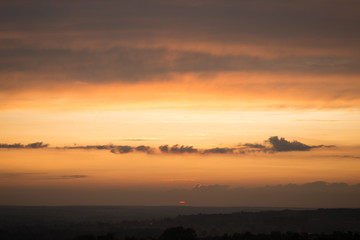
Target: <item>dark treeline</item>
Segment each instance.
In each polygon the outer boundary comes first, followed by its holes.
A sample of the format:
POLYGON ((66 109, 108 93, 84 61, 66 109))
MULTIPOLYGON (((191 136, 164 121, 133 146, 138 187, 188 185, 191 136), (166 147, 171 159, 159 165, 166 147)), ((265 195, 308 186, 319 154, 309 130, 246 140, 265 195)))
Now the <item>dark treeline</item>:
MULTIPOLYGON (((52 212, 53 207, 37 208, 35 212, 31 209, 21 208, 16 211, 4 208, 0 212, 0 240, 43 240, 47 239, 58 240, 104 240, 108 239, 129 240, 237 240, 277 239, 284 240, 290 239, 305 240, 359 240, 360 226, 360 209, 334 209, 263 211, 259 212, 243 212, 228 214, 204 214, 184 215, 168 218, 156 218, 152 217, 144 219, 140 217, 130 220, 124 220, 129 218, 124 216, 125 212, 117 212, 117 207, 110 207, 102 210, 102 208, 72 207, 61 208, 59 212, 52 212), (62 214, 69 210, 72 215, 68 216, 62 214)), ((168 211, 172 209, 156 207, 152 210, 161 211, 168 211)), ((135 208, 131 211, 143 211, 147 208, 135 208)))
MULTIPOLYGON (((103 234, 83 234, 70 238, 65 238, 63 239, 76 240, 360 240, 360 232, 353 232, 337 231, 330 233, 314 233, 302 232, 302 233, 290 231, 284 233, 279 231, 273 231, 270 233, 262 233, 256 234, 249 232, 229 234, 210 236, 199 236, 194 229, 181 226, 176 227, 165 229, 160 236, 156 237, 151 232, 148 236, 143 234, 143 236, 141 237, 125 235, 119 236, 117 234, 110 232, 103 234)), ((57 236, 51 234, 57 234, 57 231, 53 232, 50 228, 48 233, 44 238, 34 235, 28 235, 22 234, 18 235, 8 234, 6 231, 0 230, 0 239, 5 240, 24 239, 22 240, 58 239, 57 236)))
MULTIPOLYGON (((241 233, 235 233, 231 235, 227 234, 223 234, 222 236, 214 236, 198 237, 194 229, 190 228, 186 228, 179 226, 180 227, 169 228, 164 231, 158 238, 153 238, 149 237, 145 238, 129 237, 125 237, 125 240, 360 240, 360 234, 358 233, 338 231, 331 233, 310 233, 302 232, 304 233, 293 232, 289 231, 285 233, 278 231, 274 231, 268 234, 253 234, 249 232, 241 233)), ((85 234, 76 237, 72 240, 119 240, 114 233, 108 233, 104 235, 85 234)))

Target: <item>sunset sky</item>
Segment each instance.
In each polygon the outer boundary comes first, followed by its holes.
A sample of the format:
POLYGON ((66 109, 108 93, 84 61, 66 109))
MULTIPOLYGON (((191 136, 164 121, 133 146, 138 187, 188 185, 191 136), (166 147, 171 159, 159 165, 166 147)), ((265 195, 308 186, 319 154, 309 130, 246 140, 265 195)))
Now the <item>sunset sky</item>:
POLYGON ((0 1, 0 151, 0 205, 175 205, 182 201, 189 205, 203 205, 232 206, 239 205, 317 207, 360 207, 360 2, 356 0, 320 0, 316 1, 256 0, 172 0, 102 1, 98 0, 28 1, 0 1), (309 202, 279 200, 274 194, 279 187, 284 194, 298 193, 297 198, 326 191, 329 195, 322 195, 309 202), (175 145, 194 148, 198 152, 160 151, 159 146, 166 145, 170 148, 175 145), (25 145, 41 141, 49 146, 39 148, 25 145), (131 146, 131 152, 124 154, 119 146, 131 146), (150 150, 143 152, 134 148, 141 145, 148 146, 150 150), (282 142, 269 141, 272 136, 284 138, 282 142), (208 196, 218 196, 220 190, 225 199, 214 198, 210 201, 208 196), (252 200, 265 195, 269 202, 252 200), (326 202, 331 195, 334 202, 326 202))

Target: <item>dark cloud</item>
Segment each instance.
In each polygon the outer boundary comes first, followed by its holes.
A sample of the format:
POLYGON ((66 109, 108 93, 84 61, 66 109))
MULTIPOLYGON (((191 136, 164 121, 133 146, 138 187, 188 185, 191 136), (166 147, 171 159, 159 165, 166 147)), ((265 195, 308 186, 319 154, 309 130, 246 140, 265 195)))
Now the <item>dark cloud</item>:
POLYGON ((312 146, 296 141, 296 140, 291 142, 287 140, 284 138, 279 138, 278 136, 274 136, 269 138, 266 142, 271 143, 272 147, 264 150, 269 150, 277 152, 294 151, 307 151, 316 148, 330 148, 337 147, 334 145, 312 145, 312 146))
POLYGON ((154 149, 152 147, 143 145, 139 145, 141 146, 138 146, 134 148, 136 151, 149 153, 153 153, 154 151, 154 149))
MULTIPOLYGON (((271 137, 265 142, 270 144, 270 146, 255 143, 255 144, 248 143, 237 145, 240 147, 218 147, 206 149, 198 149, 191 146, 180 145, 178 144, 172 146, 166 145, 162 145, 158 147, 159 151, 162 153, 192 153, 215 154, 247 154, 251 153, 272 152, 297 151, 306 151, 315 148, 324 148, 335 147, 332 145, 325 145, 309 146, 305 144, 301 143, 297 141, 290 142, 283 138, 276 137, 271 137)), ((92 149, 99 150, 109 150, 113 153, 120 154, 130 153, 135 151, 149 153, 154 153, 156 149, 149 146, 141 145, 136 147, 127 145, 88 145, 84 146, 67 146, 63 149, 83 149, 88 150, 92 149)))
MULTIPOLYGON (((316 148, 331 148, 336 146, 334 145, 312 145, 312 146, 296 141, 289 141, 284 138, 279 138, 278 136, 274 136, 266 140, 265 144, 251 143, 240 144, 235 147, 217 147, 206 149, 198 149, 192 146, 188 146, 176 144, 172 146, 164 145, 159 146, 158 148, 161 153, 191 153, 214 154, 240 154, 276 152, 297 151, 307 151, 316 148)), ((118 154, 123 154, 133 152, 155 153, 156 149, 152 147, 144 145, 135 146, 123 145, 117 145, 109 144, 107 145, 84 145, 86 146, 79 145, 60 147, 56 147, 56 149, 73 149, 96 150, 109 150, 113 153, 118 154)), ((0 144, 0 148, 15 148, 19 149, 32 148, 47 148, 50 144, 43 144, 43 142, 36 142, 25 145, 20 143, 10 144, 6 144, 4 143, 0 144)), ((336 157, 347 157, 358 158, 353 156, 344 155, 336 157)))
POLYGON ((266 148, 264 145, 260 144, 255 144, 247 143, 243 145, 243 146, 251 148, 255 148, 262 149, 266 148))
POLYGON ((134 149, 130 146, 125 145, 123 146, 113 146, 115 147, 111 148, 111 152, 114 153, 118 153, 122 154, 132 152, 133 150, 134 149))
POLYGON ((34 46, 29 46, 24 48, 6 49, 0 49, 0 73, 28 73, 50 75, 56 78, 63 76, 72 81, 76 79, 88 82, 112 82, 116 81, 127 82, 134 82, 147 80, 166 80, 171 79, 171 74, 178 73, 213 73, 238 71, 243 72, 261 71, 270 72, 279 72, 329 74, 339 73, 346 74, 360 74, 360 58, 342 58, 338 56, 322 56, 318 57, 310 56, 292 56, 278 57, 270 59, 239 54, 224 55, 220 56, 202 52, 171 50, 164 48, 142 48, 118 47, 107 50, 76 50, 56 48, 48 49, 38 48, 34 46))
POLYGON ((172 153, 197 153, 198 151, 199 150, 192 147, 194 146, 187 146, 181 145, 181 146, 177 144, 173 146, 172 146, 169 151, 172 153))
MULTIPOLYGON (((76 146, 65 146, 64 149, 88 149, 88 150, 92 149, 96 149, 101 150, 105 149, 109 150, 114 148, 116 146, 112 145, 88 145, 84 146, 78 145, 74 145, 76 146)), ((59 147, 58 147, 58 148, 62 149, 59 147)))
POLYGON ((312 147, 297 141, 294 141, 290 142, 283 138, 279 138, 278 136, 272 136, 274 137, 270 137, 267 141, 272 145, 272 149, 277 152, 292 151, 307 151, 311 149, 312 147))
POLYGON ((168 153, 169 151, 169 146, 167 145, 161 145, 160 147, 159 145, 159 149, 161 152, 168 153))
POLYGON ((110 150, 111 152, 116 154, 118 153, 122 154, 129 153, 135 151, 141 152, 152 153, 154 152, 154 149, 152 147, 148 146, 142 145, 135 147, 130 146, 126 145, 121 145, 119 146, 111 146, 110 150))
MULTIPOLYGON (((74 146, 65 146, 64 149, 79 149, 92 150, 90 149, 99 150, 110 150, 112 153, 119 154, 129 153, 135 151, 151 153, 153 153, 154 149, 152 147, 148 146, 142 145, 135 147, 127 145, 116 145, 110 144, 108 145, 92 145, 80 146, 82 145, 74 146)), ((61 147, 57 147, 58 149, 62 149, 61 147)))
POLYGON ((192 146, 188 146, 180 145, 177 144, 170 147, 167 145, 163 145, 159 146, 159 150, 164 153, 206 153, 204 154, 213 153, 223 153, 221 154, 229 153, 233 153, 234 149, 235 148, 219 148, 219 147, 208 149, 197 149, 192 146))
MULTIPOLYGON (((0 5, 0 26, 3 35, 0 39, 0 73, 6 74, 19 73, 31 73, 41 75, 44 81, 53 81, 80 80, 90 82, 111 82, 115 81, 128 82, 162 80, 169 80, 172 73, 209 73, 241 71, 281 72, 321 74, 360 74, 359 50, 360 34, 358 30, 360 23, 358 16, 360 3, 354 0, 312 1, 290 2, 282 0, 266 1, 191 1, 192 3, 180 0, 170 1, 155 0, 123 1, 94 1, 76 0, 59 2, 49 1, 36 1, 36 4, 20 1, 0 5), (210 51, 182 50, 175 45, 180 43, 194 46, 205 44, 231 47, 241 44, 248 44, 260 47, 274 47, 276 54, 271 58, 233 52, 229 53, 215 54, 210 51), (290 50, 294 48, 305 49, 301 54, 294 54, 290 50), (319 49, 325 51, 321 54, 311 54, 319 49), (154 47, 148 47, 147 43, 159 43, 154 47), (173 41, 175 48, 168 47, 173 41)), ((11 86, 16 88, 20 85, 32 85, 27 77, 19 80, 22 84, 17 83, 11 86)), ((3 89, 9 83, 10 79, 2 78, 0 85, 3 89)))
POLYGON ((170 147, 167 145, 165 145, 159 146, 159 150, 162 152, 167 153, 198 153, 196 152, 200 151, 192 146, 188 146, 180 145, 177 144, 170 147))
POLYGON ((314 145, 310 147, 314 148, 333 148, 337 146, 335 145, 314 145))
POLYGON ((1 145, 0 143, 0 148, 23 148, 26 147, 22 144, 18 143, 12 144, 8 144, 2 143, 1 145))
POLYGON ((0 148, 46 148, 50 145, 49 144, 45 144, 42 142, 33 142, 35 143, 30 143, 26 145, 20 144, 21 143, 10 144, 6 144, 2 143, 0 144, 0 148))
POLYGON ((108 38, 112 32, 123 33, 128 33, 131 37, 139 39, 146 37, 151 38, 155 34, 163 33, 170 38, 178 37, 183 40, 189 37, 198 38, 199 40, 210 39, 217 41, 248 41, 252 40, 270 42, 275 40, 290 44, 303 44, 310 35, 319 42, 313 41, 311 43, 321 46, 322 42, 318 40, 328 39, 327 44, 341 40, 355 44, 360 35, 356 29, 360 22, 358 16, 359 2, 355 0, 318 1, 315 3, 309 0, 298 2, 290 2, 282 0, 269 1, 236 1, 232 0, 218 1, 193 1, 189 4, 185 1, 178 0, 174 1, 144 0, 134 1, 92 1, 79 0, 58 2, 48 1, 39 1, 35 4, 18 1, 14 4, 8 4, 0 5, 0 20, 2 29, 16 31, 30 31, 38 33, 50 33, 70 31, 83 34, 87 32, 102 33, 108 38))
POLYGON ((42 142, 34 142, 36 143, 31 143, 26 145, 25 148, 45 148, 49 146, 49 144, 45 144, 42 142))
POLYGON ((206 149, 202 152, 205 153, 222 153, 220 154, 232 153, 234 152, 234 148, 228 148, 224 147, 220 148, 221 147, 215 147, 217 148, 206 149))

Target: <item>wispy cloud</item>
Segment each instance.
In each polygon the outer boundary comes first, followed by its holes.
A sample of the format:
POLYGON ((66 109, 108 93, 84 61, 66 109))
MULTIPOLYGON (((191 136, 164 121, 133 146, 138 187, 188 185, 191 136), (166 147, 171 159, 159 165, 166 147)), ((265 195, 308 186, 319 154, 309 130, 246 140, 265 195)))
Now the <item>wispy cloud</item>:
POLYGON ((148 141, 157 140, 157 138, 123 138, 125 139, 120 139, 120 141, 127 141, 131 142, 132 141, 136 142, 141 141, 148 141))
POLYGON ((334 157, 343 158, 347 158, 360 159, 360 156, 350 155, 334 155, 334 157))
POLYGON ((58 179, 78 179, 87 178, 90 176, 84 175, 74 174, 76 175, 64 175, 57 178, 58 179))
POLYGON ((58 176, 54 176, 53 174, 46 172, 0 172, 0 178, 6 178, 10 179, 15 178, 27 178, 46 179, 44 180, 53 179, 77 179, 86 178, 90 177, 88 175, 80 174, 64 175, 58 176))

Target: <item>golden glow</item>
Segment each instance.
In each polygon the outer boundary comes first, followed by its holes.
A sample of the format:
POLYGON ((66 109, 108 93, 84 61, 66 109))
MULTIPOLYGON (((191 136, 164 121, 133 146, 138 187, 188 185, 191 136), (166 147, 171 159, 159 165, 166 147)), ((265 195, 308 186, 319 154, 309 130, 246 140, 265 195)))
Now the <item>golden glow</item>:
MULTIPOLYGON (((124 154, 113 154, 106 150, 68 150, 52 149, 31 150, 0 150, 0 156, 2 168, 0 173, 1 177, 0 187, 36 187, 102 189, 126 189, 130 188, 141 189, 156 189, 191 188, 198 184, 214 184, 249 187, 293 183, 306 183, 309 179, 313 181, 344 182, 355 184, 359 182, 358 171, 360 167, 360 160, 350 158, 340 158, 349 152, 337 149, 329 150, 318 150, 300 153, 285 153, 267 154, 263 153, 244 155, 219 154, 207 155, 192 154, 188 155, 160 154, 140 154, 136 153, 124 154)), ((358 148, 356 154, 360 153, 358 148)))
POLYGON ((281 136, 291 140, 297 140, 312 145, 326 144, 343 145, 351 145, 356 144, 360 131, 359 127, 360 117, 357 111, 276 111, 247 111, 173 110, 135 110, 131 111, 82 111, 78 112, 16 111, 9 111, 1 113, 0 123, 2 127, 1 143, 26 143, 40 141, 49 143, 51 147, 78 144, 82 145, 93 144, 105 144, 112 143, 118 145, 139 145, 143 144, 154 146, 165 144, 185 144, 200 147, 231 146, 241 143, 260 143, 271 136, 281 136))
MULTIPOLYGON (((46 187, 53 188, 95 189, 110 188, 183 188, 190 189, 196 184, 223 184, 233 186, 256 186, 272 184, 302 183, 320 180, 360 183, 359 170, 360 102, 359 41, 357 31, 358 11, 354 4, 343 4, 337 1, 331 4, 318 3, 308 8, 296 2, 283 5, 267 3, 256 7, 249 1, 199 3, 162 1, 145 4, 155 8, 144 9, 131 2, 113 1, 91 2, 85 12, 80 2, 74 5, 66 2, 38 4, 35 11, 44 11, 50 14, 20 14, 29 7, 23 1, 3 4, 4 11, 14 13, 5 16, 1 26, 5 28, 0 37, 0 143, 29 143, 42 141, 51 145, 46 149, 23 149, 11 150, 0 148, 0 184, 3 188, 22 187, 26 189, 46 187), (65 146, 107 144, 157 147, 164 144, 193 146, 197 148, 235 147, 242 143, 261 144, 271 136, 277 136, 311 145, 336 145, 337 148, 312 149, 308 152, 233 155, 199 154, 180 155, 168 154, 112 154, 108 150, 96 151, 53 149, 65 146), (94 11, 100 16, 94 25, 94 11), (330 29, 327 19, 332 19, 334 23, 330 29), (121 14, 113 9, 126 10, 121 14)), ((176 203, 187 200, 176 195, 172 201, 176 203)), ((133 203, 138 197, 130 197, 127 203, 133 203)))
MULTIPOLYGON (((53 111, 63 110, 119 110, 150 109, 176 109, 255 110, 300 109, 359 109, 360 104, 357 91, 359 87, 358 76, 320 76, 276 74, 242 73, 224 73, 203 75, 199 74, 173 74, 153 82, 141 83, 113 83, 95 84, 75 80, 71 82, 60 83, 56 84, 38 80, 34 82, 30 88, 19 88, 5 92, 0 92, 1 110, 15 109, 41 109, 53 111), (339 95, 339 91, 346 91, 346 94, 339 95), (348 89, 349 85, 353 88, 348 89)), ((30 80, 45 77, 27 75, 26 78, 30 80)), ((16 77, 14 77, 12 82, 16 82, 16 77)))

